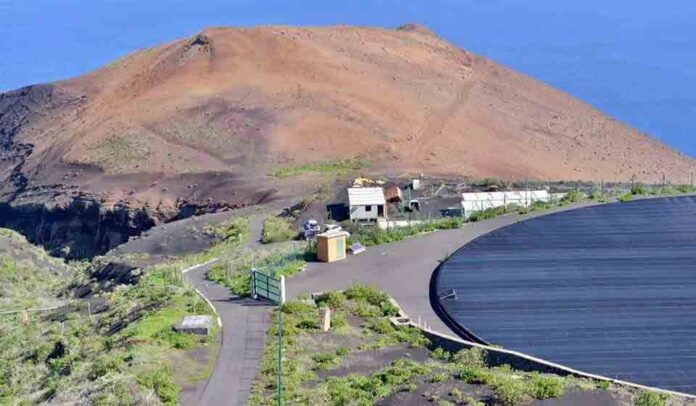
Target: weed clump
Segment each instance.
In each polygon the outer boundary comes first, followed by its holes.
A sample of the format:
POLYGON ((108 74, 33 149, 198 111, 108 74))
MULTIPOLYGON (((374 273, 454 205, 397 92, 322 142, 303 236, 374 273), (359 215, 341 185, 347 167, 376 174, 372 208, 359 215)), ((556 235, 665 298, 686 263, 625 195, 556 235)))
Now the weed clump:
POLYGON ((265 244, 289 241, 294 239, 299 235, 291 221, 288 218, 272 216, 264 220, 262 236, 261 242, 265 244))

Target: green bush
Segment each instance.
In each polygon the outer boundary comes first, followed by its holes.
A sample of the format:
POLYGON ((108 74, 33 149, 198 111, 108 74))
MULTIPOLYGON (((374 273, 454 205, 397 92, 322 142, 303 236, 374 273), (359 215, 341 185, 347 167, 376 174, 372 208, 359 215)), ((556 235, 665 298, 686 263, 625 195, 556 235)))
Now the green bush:
POLYGON ((174 405, 178 404, 180 387, 175 383, 171 372, 169 369, 164 368, 154 371, 142 374, 137 377, 138 383, 147 388, 152 389, 159 398, 164 404, 174 405))
POLYGON ((481 367, 485 366, 485 361, 487 354, 485 350, 481 348, 477 347, 473 347, 466 350, 461 350, 452 356, 452 362, 453 362, 461 366, 468 366, 481 367))
POLYGON ((647 392, 642 392, 639 396, 636 401, 636 406, 665 406, 669 400, 669 396, 665 394, 657 393, 653 392, 649 392, 645 391, 647 392))
POLYGON ((412 226, 383 229, 376 227, 361 227, 353 228, 349 240, 349 244, 359 242, 368 247, 399 241, 412 236, 433 231, 460 228, 465 222, 464 218, 454 217, 447 217, 427 222, 421 223, 414 222, 412 226))
POLYGON ((445 350, 441 347, 437 347, 432 351, 431 356, 436 359, 448 362, 452 358, 452 354, 445 350))
POLYGON ((430 381, 432 383, 437 383, 445 381, 450 378, 450 375, 446 373, 442 372, 435 374, 431 376, 430 381))
POLYGON ((389 302, 389 296, 377 288, 372 286, 366 285, 358 284, 352 286, 344 292, 345 297, 359 303, 361 302, 380 307, 385 302, 389 302))
POLYGON ((566 204, 584 201, 587 197, 584 192, 581 191, 577 189, 575 189, 566 193, 566 195, 561 199, 560 203, 562 204, 566 204))
POLYGON ((370 328, 376 332, 380 334, 387 334, 392 332, 396 329, 394 325, 387 319, 380 318, 376 320, 371 324, 370 328))
POLYGON ((271 243, 275 243, 287 241, 294 239, 298 236, 298 233, 289 219, 281 217, 270 217, 265 219, 263 224, 262 243, 266 244, 271 243))
POLYGON ((318 306, 326 306, 334 310, 343 308, 346 302, 346 296, 342 292, 336 291, 332 291, 327 294, 323 296, 316 301, 318 306))
POLYGON ((630 193, 635 196, 636 195, 645 195, 649 193, 649 190, 643 185, 637 184, 639 185, 634 185, 631 189, 630 193))
POLYGON ((495 391, 494 398, 498 404, 506 406, 517 406, 530 403, 529 401, 529 397, 526 392, 524 383, 517 379, 503 379, 495 383, 495 391))
POLYGON ((533 374, 531 381, 531 395, 538 399, 546 399, 559 397, 565 392, 565 386, 563 381, 557 377, 553 376, 546 376, 538 374, 533 374))
POLYGON ((598 381, 596 386, 597 386, 598 389, 607 390, 609 390, 611 386, 611 384, 610 382, 605 380, 600 380, 602 381, 598 381))
POLYGON ((472 213, 469 217, 469 222, 474 222, 481 221, 487 219, 491 219, 507 213, 507 209, 501 205, 500 207, 496 207, 483 210, 476 211, 472 213))
POLYGON ((463 381, 470 384, 487 384, 491 382, 493 378, 492 374, 484 368, 476 366, 464 366, 459 372, 459 378, 463 381))
POLYGON ((249 233, 249 228, 248 219, 244 218, 236 218, 229 221, 206 227, 206 231, 224 241, 229 241, 240 242, 247 238, 249 233))

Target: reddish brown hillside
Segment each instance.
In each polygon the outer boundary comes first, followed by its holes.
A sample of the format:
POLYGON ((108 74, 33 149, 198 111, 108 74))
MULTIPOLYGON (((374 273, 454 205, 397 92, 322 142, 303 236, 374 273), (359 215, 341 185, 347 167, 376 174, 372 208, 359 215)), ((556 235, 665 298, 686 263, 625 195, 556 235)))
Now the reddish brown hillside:
POLYGON ((356 156, 367 157, 374 172, 398 174, 405 172, 511 178, 593 180, 661 180, 663 175, 677 183, 687 180, 695 161, 555 89, 452 45, 416 25, 394 30, 337 26, 325 28, 265 27, 247 29, 212 28, 192 37, 132 54, 91 74, 61 82, 0 94, 0 201, 31 201, 36 195, 56 200, 85 196, 98 197, 107 205, 146 206, 163 214, 190 202, 242 204, 263 200, 272 194, 266 174, 274 166, 356 156))

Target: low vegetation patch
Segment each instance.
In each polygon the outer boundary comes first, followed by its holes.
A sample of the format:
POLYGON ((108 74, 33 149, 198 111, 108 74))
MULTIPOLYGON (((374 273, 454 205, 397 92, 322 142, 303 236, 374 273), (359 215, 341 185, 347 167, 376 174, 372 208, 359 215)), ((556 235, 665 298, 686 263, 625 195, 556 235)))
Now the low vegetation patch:
MULTIPOLYGON (((210 314, 212 309, 184 282, 179 268, 164 264, 146 268, 136 284, 111 286, 106 290, 94 289, 91 300, 100 305, 89 308, 85 300, 71 296, 71 287, 85 283, 98 284, 91 282, 91 269, 74 269, 63 278, 34 279, 30 274, 12 281, 16 288, 34 292, 35 296, 64 303, 65 307, 41 312, 2 314, 0 321, 0 404, 117 404, 130 405, 151 403, 178 404, 181 383, 192 383, 194 378, 181 373, 179 378, 173 371, 179 369, 178 360, 186 360, 189 349, 214 345, 214 337, 193 336, 175 332, 171 327, 184 316, 191 314, 210 314)), ((16 268, 41 274, 40 263, 25 262, 19 265, 4 261, 0 263, 0 275, 14 274, 16 268)))
POLYGON ((433 231, 460 228, 465 222, 464 218, 454 217, 448 217, 428 222, 420 223, 414 222, 413 225, 406 227, 398 227, 383 229, 377 227, 355 226, 348 226, 351 233, 349 240, 349 244, 359 242, 368 247, 399 241, 412 236, 433 231))
POLYGON ((221 262, 213 267, 208 273, 208 279, 230 288, 234 294, 244 297, 250 295, 251 273, 252 268, 269 275, 277 278, 281 276, 289 277, 301 271, 305 267, 307 258, 312 255, 302 246, 294 244, 267 250, 236 250, 222 258, 221 262))
POLYGON ((298 235, 298 233, 290 219, 283 217, 272 216, 265 219, 263 224, 262 243, 267 244, 289 241, 295 239, 298 235))
MULTIPOLYGON (((412 402, 434 402, 438 404, 479 404, 520 405, 531 404, 534 399, 561 398, 569 387, 579 391, 598 390, 600 384, 589 380, 516 370, 507 365, 490 365, 485 350, 479 348, 465 349, 453 354, 435 346, 417 328, 393 325, 388 317, 397 313, 388 295, 372 286, 356 285, 342 292, 328 292, 313 300, 287 302, 281 309, 283 320, 283 384, 284 402, 291 404, 352 405, 373 405, 386 400, 389 404, 402 402, 404 393, 412 393, 412 402), (331 330, 326 333, 319 329, 319 307, 329 307, 333 313, 331 330), (403 354, 395 359, 382 355, 396 351, 403 354)), ((278 339, 278 312, 269 332, 260 374, 255 382, 250 405, 277 405, 278 339)), ((613 386, 600 390, 616 390, 613 386)))
POLYGON ((270 175, 282 178, 296 176, 311 173, 343 175, 363 169, 367 166, 367 161, 359 158, 354 159, 330 160, 295 166, 280 167, 271 172, 270 175))

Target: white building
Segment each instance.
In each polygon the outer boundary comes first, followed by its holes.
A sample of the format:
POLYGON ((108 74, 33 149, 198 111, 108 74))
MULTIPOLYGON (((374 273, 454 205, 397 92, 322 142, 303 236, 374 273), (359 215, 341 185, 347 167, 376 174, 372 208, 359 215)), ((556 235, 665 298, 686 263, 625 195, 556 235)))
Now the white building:
POLYGON ((348 202, 350 219, 354 221, 376 221, 381 218, 387 218, 386 201, 384 193, 381 187, 348 188, 348 202))
POLYGON ((515 205, 521 207, 526 207, 530 205, 535 201, 550 202, 551 196, 547 190, 525 190, 521 191, 485 192, 462 193, 462 207, 464 211, 464 216, 469 217, 473 212, 480 211, 497 207, 506 207, 510 205, 515 205))

